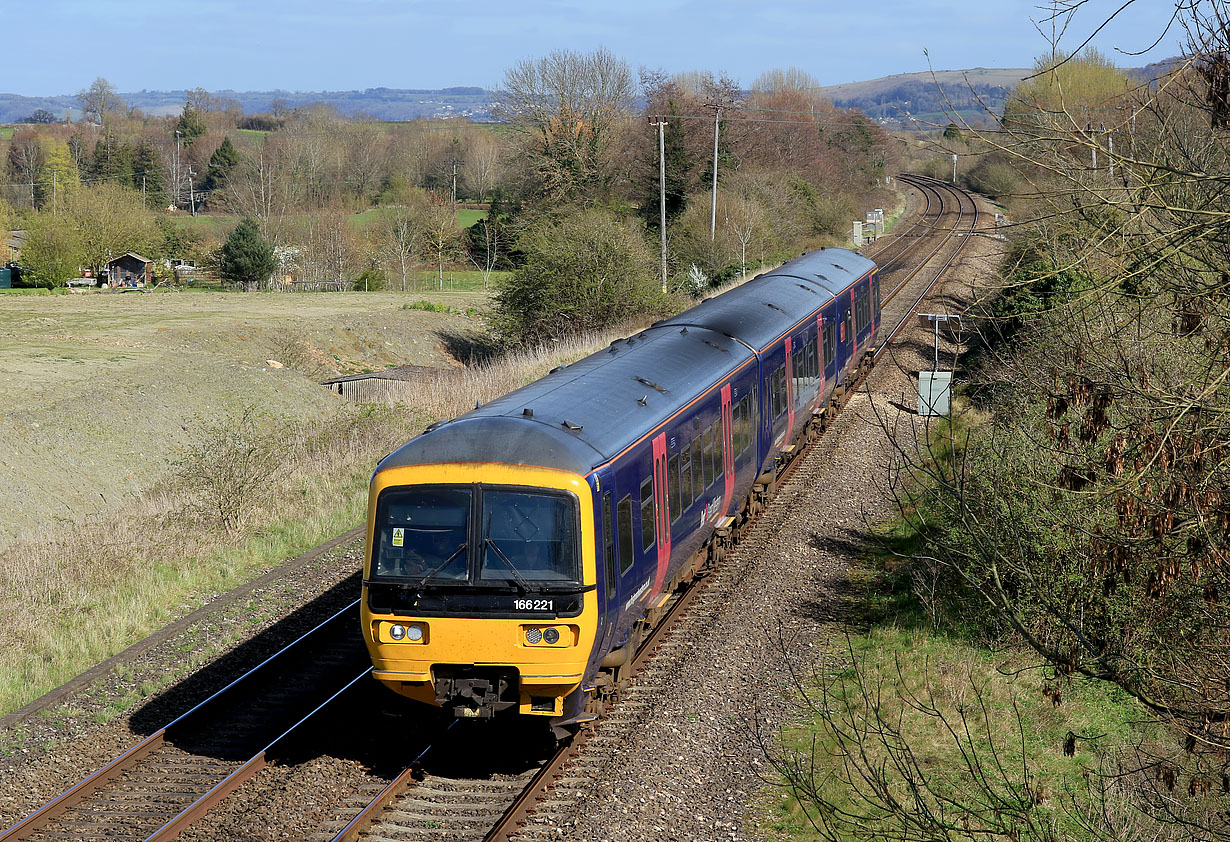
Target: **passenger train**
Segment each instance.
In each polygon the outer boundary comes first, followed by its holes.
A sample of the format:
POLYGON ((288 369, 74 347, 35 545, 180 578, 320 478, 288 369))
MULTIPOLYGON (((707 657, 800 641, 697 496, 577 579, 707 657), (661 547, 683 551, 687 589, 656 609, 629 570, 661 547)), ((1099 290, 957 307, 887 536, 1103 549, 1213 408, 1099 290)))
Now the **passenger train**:
POLYGON ((376 678, 401 695, 450 710, 457 718, 486 718, 514 713, 547 718, 558 736, 600 714, 637 645, 660 616, 674 589, 694 577, 756 506, 757 496, 804 435, 817 429, 861 365, 871 364, 880 325, 880 292, 875 263, 850 250, 815 250, 453 420, 436 424, 380 461, 371 479, 361 619, 376 678))

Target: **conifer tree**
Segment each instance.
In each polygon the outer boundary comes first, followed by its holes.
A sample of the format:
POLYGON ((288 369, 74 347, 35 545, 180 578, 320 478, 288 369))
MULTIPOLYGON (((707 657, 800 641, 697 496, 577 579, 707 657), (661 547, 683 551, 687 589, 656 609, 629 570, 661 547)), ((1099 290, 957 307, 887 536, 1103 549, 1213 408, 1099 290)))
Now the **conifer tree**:
POLYGON ((213 153, 210 158, 209 165, 205 180, 201 183, 201 189, 207 192, 221 189, 225 184, 231 172, 238 163, 238 155, 228 135, 213 153))
POLYGON ((277 265, 273 247, 260 233, 257 219, 245 216, 228 237, 221 250, 219 271, 222 278, 227 282, 247 288, 252 288, 267 281, 277 265))

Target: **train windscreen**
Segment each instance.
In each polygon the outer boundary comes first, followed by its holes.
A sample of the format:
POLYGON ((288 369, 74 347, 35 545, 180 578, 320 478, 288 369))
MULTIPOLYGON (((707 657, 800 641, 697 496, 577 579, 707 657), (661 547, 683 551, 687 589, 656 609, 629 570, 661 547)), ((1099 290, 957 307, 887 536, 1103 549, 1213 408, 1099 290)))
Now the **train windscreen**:
POLYGON ((473 585, 535 591, 580 582, 579 517, 576 500, 566 493, 477 486, 410 486, 385 490, 378 503, 371 578, 409 580, 422 586, 473 585))

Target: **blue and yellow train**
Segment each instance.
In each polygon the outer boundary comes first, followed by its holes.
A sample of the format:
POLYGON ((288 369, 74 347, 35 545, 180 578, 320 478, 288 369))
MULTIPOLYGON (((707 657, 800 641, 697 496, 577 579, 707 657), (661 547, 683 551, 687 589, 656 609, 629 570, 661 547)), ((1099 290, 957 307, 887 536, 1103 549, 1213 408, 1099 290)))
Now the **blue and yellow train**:
POLYGON ((605 699, 620 686, 622 669, 674 590, 697 573, 755 506, 756 495, 803 436, 821 426, 834 398, 872 358, 880 324, 880 293, 875 263, 851 251, 821 248, 451 421, 434 425, 381 461, 371 481, 362 610, 363 629, 377 679, 405 697, 450 709, 458 718, 486 718, 510 712, 549 718, 557 733, 600 714, 605 699))

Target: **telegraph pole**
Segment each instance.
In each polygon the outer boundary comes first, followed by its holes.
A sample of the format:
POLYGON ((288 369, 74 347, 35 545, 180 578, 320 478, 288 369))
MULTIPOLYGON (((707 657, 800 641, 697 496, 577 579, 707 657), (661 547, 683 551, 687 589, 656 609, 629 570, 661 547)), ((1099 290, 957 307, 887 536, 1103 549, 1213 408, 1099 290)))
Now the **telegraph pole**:
POLYGON ((176 149, 174 163, 174 172, 173 176, 174 186, 173 204, 177 206, 181 195, 180 190, 181 179, 180 162, 181 149, 180 145, 181 141, 181 133, 177 128, 174 133, 176 142, 176 149))
POLYGON ((193 182, 194 171, 190 168, 188 171, 188 178, 190 190, 190 204, 192 216, 196 217, 196 212, 193 182))
POLYGON ((718 146, 720 114, 722 106, 718 104, 709 104, 705 106, 714 109, 714 146, 712 192, 711 209, 711 240, 715 240, 716 218, 716 194, 718 174, 718 146))
POLYGON ((666 211, 665 204, 666 198, 664 144, 664 131, 667 124, 665 119, 651 124, 657 126, 659 131, 660 187, 660 223, 661 257, 662 289, 663 294, 667 291, 667 246, 666 223, 666 211))

